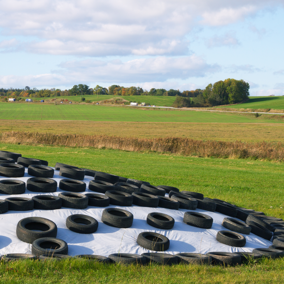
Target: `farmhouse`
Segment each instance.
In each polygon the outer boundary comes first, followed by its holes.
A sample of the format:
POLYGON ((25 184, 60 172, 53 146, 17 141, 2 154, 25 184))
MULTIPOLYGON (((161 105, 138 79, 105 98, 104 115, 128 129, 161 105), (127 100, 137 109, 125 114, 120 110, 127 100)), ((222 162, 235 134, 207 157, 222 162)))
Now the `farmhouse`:
POLYGON ((14 98, 10 98, 9 97, 8 102, 13 102, 17 100, 14 98))

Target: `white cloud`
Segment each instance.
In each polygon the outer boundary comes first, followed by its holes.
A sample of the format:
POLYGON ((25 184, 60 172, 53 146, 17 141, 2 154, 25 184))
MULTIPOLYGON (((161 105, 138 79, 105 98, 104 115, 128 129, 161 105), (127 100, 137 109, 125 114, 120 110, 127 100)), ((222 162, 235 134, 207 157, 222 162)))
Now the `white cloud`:
POLYGON ((9 40, 4 40, 0 42, 0 52, 8 52, 15 51, 18 47, 19 42, 15 39, 11 39, 9 40))
POLYGON ((276 71, 272 74, 277 75, 284 75, 284 69, 282 69, 280 70, 276 71))
POLYGON ((263 71, 261 69, 249 64, 241 65, 236 65, 234 64, 227 67, 228 72, 234 73, 243 72, 249 72, 250 74, 252 73, 259 72, 263 71))
POLYGON ((206 45, 211 48, 212 47, 229 46, 235 46, 240 45, 240 43, 236 37, 234 32, 229 32, 224 35, 220 36, 216 36, 212 37, 207 40, 206 41, 206 45))

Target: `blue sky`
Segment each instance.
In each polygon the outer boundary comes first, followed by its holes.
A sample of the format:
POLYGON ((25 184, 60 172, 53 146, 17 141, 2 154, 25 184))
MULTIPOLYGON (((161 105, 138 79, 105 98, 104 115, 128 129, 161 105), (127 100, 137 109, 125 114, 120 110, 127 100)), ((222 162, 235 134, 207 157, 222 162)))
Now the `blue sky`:
POLYGON ((107 87, 113 84, 128 86, 139 86, 148 90, 153 87, 158 88, 188 90, 205 87, 210 83, 229 78, 242 79, 250 83, 250 95, 284 95, 284 58, 283 54, 284 38, 284 0, 240 0, 236 1, 218 0, 175 0, 142 0, 124 0, 120 1, 110 0, 98 1, 84 0, 79 1, 47 0, 0 0, 0 88, 23 87, 27 86, 39 88, 69 88, 76 84, 83 83, 95 88, 97 84, 107 87))

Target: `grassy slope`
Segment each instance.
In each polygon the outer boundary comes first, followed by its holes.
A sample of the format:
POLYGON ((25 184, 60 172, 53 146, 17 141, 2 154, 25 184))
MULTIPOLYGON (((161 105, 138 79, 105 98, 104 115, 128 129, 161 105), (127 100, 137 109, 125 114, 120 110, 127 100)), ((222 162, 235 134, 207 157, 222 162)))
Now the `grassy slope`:
POLYGON ((151 109, 140 109, 129 107, 116 107, 89 105, 58 105, 40 104, 18 103, 0 103, 0 119, 11 120, 67 120, 112 121, 152 122, 200 122, 233 123, 251 123, 260 121, 265 122, 280 122, 264 117, 259 120, 253 115, 245 115, 221 113, 200 112, 192 111, 173 110, 151 109))
MULTIPOLYGON (((54 147, 33 147, 29 146, 0 144, 0 149, 22 153, 24 156, 41 158, 50 161, 50 165, 54 165, 57 161, 109 172, 138 179, 146 180, 155 185, 164 184, 175 186, 182 190, 199 191, 210 197, 223 199, 245 207, 263 211, 269 215, 284 218, 282 193, 284 188, 283 164, 267 162, 244 160, 229 160, 193 158, 153 154, 146 154, 117 151, 54 147)), ((275 280, 282 284, 284 277, 284 259, 278 260, 264 260, 259 265, 252 264, 226 268, 209 266, 201 267, 197 266, 181 265, 170 267, 149 266, 145 267, 112 265, 106 266, 82 260, 76 260, 57 262, 44 262, 4 263, 0 264, 1 282, 42 283, 86 283, 90 282, 101 283, 200 283, 275 283, 275 280)))
POLYGON ((223 107, 230 108, 239 109, 243 108, 258 109, 284 109, 284 96, 280 97, 250 97, 248 101, 245 103, 232 105, 226 106, 219 106, 223 108, 225 108, 223 107))

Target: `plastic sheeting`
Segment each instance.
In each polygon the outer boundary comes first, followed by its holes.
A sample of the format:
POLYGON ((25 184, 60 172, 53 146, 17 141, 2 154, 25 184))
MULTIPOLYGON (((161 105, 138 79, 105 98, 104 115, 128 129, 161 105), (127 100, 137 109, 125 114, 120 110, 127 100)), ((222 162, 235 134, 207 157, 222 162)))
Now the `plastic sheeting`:
MULTIPOLYGON (((184 212, 192 210, 173 210, 157 207, 159 208, 140 207, 135 205, 128 207, 114 206, 110 206, 124 209, 129 211, 134 215, 133 227, 124 229, 112 227, 101 222, 102 211, 106 208, 90 207, 82 210, 78 209, 63 208, 56 210, 39 210, 35 209, 31 211, 10 211, 0 215, 0 255, 11 253, 31 253, 31 244, 26 243, 19 240, 16 235, 16 227, 19 220, 28 217, 43 217, 51 220, 56 223, 58 229, 57 238, 64 240, 68 245, 69 255, 73 256, 81 254, 93 254, 107 256, 113 253, 132 253, 141 254, 150 251, 139 246, 136 241, 139 234, 144 231, 150 231, 159 233, 165 235, 170 241, 170 247, 166 252, 172 254, 183 252, 201 253, 204 254, 211 251, 230 252, 252 251, 255 248, 262 248, 270 246, 272 243, 251 233, 250 235, 244 235, 246 238, 246 245, 240 248, 228 246, 218 242, 216 239, 216 235, 219 230, 227 230, 221 225, 223 220, 227 216, 217 212, 211 212, 198 209, 193 211, 207 214, 213 218, 213 225, 211 229, 203 229, 194 227, 183 223, 183 218, 184 212), (99 223, 98 230, 92 234, 81 234, 70 231, 66 226, 66 218, 72 214, 85 214, 96 219, 99 223), (146 221, 147 215, 151 212, 159 212, 167 214, 175 219, 175 224, 172 230, 161 230, 148 225, 146 221)), ((56 193, 37 193, 26 190, 26 194, 16 195, 11 195, 14 197, 18 196, 31 198, 36 195, 46 194, 57 195, 63 191, 58 188, 56 193)), ((87 186, 86 192, 93 192, 88 189, 88 184, 92 177, 85 176, 84 182, 86 182, 87 186)), ((55 171, 54 180, 56 180, 58 185, 60 180, 59 171, 55 171)), ((28 175, 26 170, 25 176, 21 178, 15 178, 26 182, 31 176, 28 175)), ((10 195, 0 194, 2 200, 10 195)), ((8 178, 0 177, 0 180, 8 178)))

